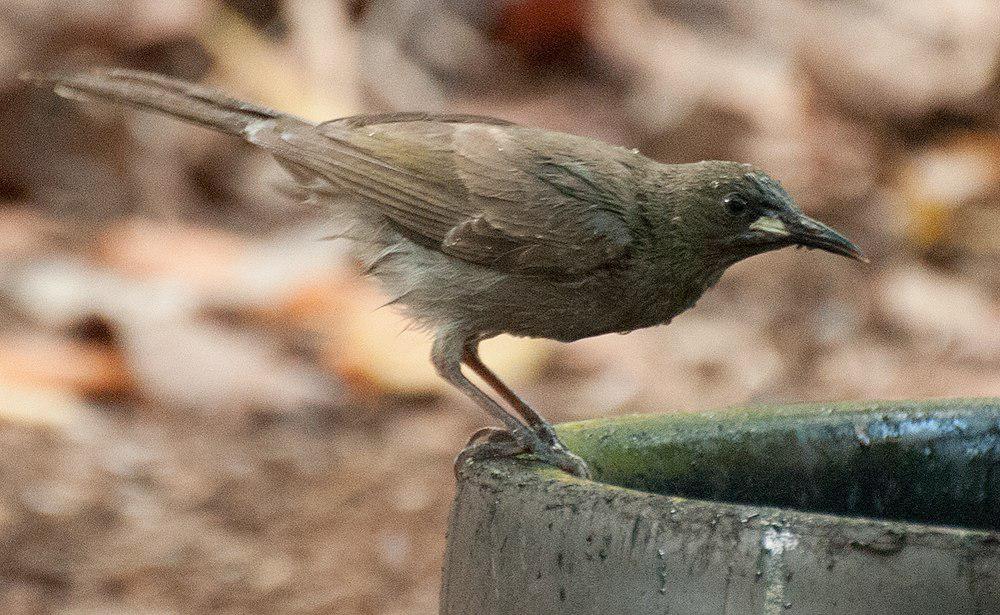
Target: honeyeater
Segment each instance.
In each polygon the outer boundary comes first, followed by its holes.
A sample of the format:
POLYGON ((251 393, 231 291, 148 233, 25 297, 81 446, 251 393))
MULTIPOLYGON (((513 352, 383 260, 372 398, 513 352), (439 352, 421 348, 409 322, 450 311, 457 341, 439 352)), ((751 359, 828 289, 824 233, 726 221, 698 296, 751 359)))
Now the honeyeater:
POLYGON ((69 98, 102 99, 161 112, 241 138, 267 151, 289 172, 300 190, 315 201, 328 201, 330 214, 349 221, 354 248, 372 274, 415 321, 434 333, 431 359, 438 373, 504 426, 481 431, 487 438, 458 457, 529 454, 574 474, 587 477, 587 465, 562 444, 550 424, 504 384, 477 356, 480 341, 502 334, 569 341, 663 324, 692 306, 731 264, 754 255, 792 245, 824 250, 862 261, 860 250, 837 231, 803 214, 779 183, 754 166, 725 160, 666 165, 628 149, 587 138, 480 116, 413 112, 360 115, 318 123, 232 98, 213 89, 149 73, 112 69, 77 73, 31 74, 24 77, 69 98), (497 396, 491 396, 465 376, 463 365, 479 376, 497 396))

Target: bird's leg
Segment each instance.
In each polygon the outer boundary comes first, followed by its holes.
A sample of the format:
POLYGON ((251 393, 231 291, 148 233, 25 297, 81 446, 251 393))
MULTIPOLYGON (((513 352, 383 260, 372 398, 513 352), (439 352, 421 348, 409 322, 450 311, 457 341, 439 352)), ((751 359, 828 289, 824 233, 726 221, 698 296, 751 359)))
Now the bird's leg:
POLYGON ((432 361, 439 375, 473 400, 492 417, 501 422, 516 439, 527 446, 532 438, 538 441, 538 437, 513 415, 507 411, 465 377, 461 370, 461 346, 453 343, 451 334, 439 334, 434 342, 432 350, 432 361))
POLYGON ((558 444, 558 439, 554 430, 549 422, 526 403, 491 370, 482 362, 478 354, 478 343, 474 342, 466 345, 463 351, 463 362, 509 404, 541 438, 550 444, 558 444))
MULTIPOLYGON (((555 466, 577 476, 586 477, 590 475, 586 465, 580 458, 569 451, 558 442, 552 444, 541 439, 538 434, 523 423, 475 385, 463 374, 461 368, 464 350, 468 343, 469 338, 449 329, 439 331, 432 348, 432 361, 439 375, 473 400, 491 416, 499 421, 506 427, 514 446, 509 446, 501 442, 489 442, 482 446, 488 446, 487 454, 491 456, 510 456, 524 452, 532 453, 540 460, 555 466), (490 446, 494 444, 504 444, 504 447, 490 446)), ((457 461, 461 462, 470 457, 461 455, 457 461)))

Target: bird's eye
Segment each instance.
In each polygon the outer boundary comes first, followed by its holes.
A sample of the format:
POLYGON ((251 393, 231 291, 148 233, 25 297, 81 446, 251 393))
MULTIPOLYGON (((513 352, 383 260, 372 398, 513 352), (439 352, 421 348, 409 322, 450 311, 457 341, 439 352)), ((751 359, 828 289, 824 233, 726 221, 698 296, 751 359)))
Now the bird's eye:
POLYGON ((723 200, 723 202, 730 214, 734 216, 741 216, 748 210, 748 205, 744 199, 737 195, 728 195, 723 200))

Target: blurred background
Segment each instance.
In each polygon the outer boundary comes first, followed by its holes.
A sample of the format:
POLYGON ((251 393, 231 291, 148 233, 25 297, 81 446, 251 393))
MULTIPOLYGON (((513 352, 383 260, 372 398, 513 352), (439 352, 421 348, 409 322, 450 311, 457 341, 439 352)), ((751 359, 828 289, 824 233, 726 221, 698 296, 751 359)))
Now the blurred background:
POLYGON ((667 327, 570 344, 504 339, 487 343, 486 361, 547 416, 559 421, 632 412, 687 412, 734 404, 912 397, 1000 395, 1000 11, 996 1, 648 0, 217 0, 0 0, 0 607, 2 613, 251 613, 435 614, 447 512, 453 492, 452 457, 486 418, 434 376, 427 360, 429 341, 388 308, 374 283, 360 279, 341 242, 320 240, 337 231, 317 207, 287 198, 278 188, 284 175, 271 160, 239 141, 160 117, 105 106, 73 104, 17 81, 23 70, 109 65, 147 69, 215 85, 236 95, 317 120, 371 111, 419 110, 479 113, 605 139, 667 162, 720 158, 747 161, 773 172, 807 212, 843 230, 870 254, 870 267, 821 253, 784 251, 742 261, 692 310, 667 327))

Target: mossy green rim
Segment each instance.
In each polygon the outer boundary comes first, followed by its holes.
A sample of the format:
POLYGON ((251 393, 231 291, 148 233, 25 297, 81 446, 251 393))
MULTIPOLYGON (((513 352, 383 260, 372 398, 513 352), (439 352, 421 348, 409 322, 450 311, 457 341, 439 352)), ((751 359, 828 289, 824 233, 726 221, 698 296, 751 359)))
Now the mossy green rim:
POLYGON ((952 526, 993 531, 1000 529, 1000 456, 1000 399, 990 398, 740 407, 701 413, 646 414, 596 419, 560 425, 556 429, 566 445, 590 464, 596 480, 584 482, 542 465, 533 470, 549 480, 588 485, 595 490, 621 488, 671 497, 853 517, 869 517, 890 521, 952 526))

